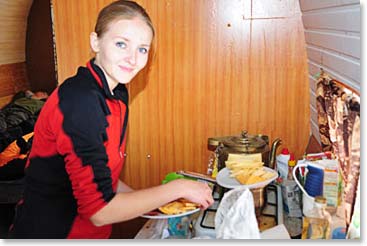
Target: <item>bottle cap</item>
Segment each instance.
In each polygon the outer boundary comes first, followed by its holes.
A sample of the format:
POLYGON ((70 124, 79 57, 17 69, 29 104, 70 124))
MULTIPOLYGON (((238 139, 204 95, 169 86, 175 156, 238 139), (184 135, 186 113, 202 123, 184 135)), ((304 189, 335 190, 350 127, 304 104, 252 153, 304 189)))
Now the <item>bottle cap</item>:
POLYGON ((285 155, 289 155, 289 150, 287 148, 283 148, 281 152, 281 154, 285 155))
POLYGON ((293 153, 290 154, 290 160, 289 158, 288 164, 289 166, 294 167, 296 165, 296 161, 293 153))

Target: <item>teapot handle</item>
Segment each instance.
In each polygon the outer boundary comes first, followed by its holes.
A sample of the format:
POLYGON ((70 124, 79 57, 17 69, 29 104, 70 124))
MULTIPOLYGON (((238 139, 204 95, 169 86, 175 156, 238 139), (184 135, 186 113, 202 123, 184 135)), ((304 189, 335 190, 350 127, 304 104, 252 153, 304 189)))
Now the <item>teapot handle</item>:
POLYGON ((297 184, 304 194, 309 198, 313 199, 314 198, 310 196, 300 183, 297 178, 296 174, 296 170, 301 167, 307 167, 308 165, 309 164, 305 164, 299 163, 301 164, 298 164, 294 167, 292 172, 293 174, 294 179, 297 184))

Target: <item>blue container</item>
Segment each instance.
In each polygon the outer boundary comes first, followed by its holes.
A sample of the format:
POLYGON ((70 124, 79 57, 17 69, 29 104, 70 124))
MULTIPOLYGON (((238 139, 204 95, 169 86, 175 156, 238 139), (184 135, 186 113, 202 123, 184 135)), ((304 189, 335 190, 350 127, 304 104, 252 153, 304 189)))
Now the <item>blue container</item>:
POLYGON ((320 196, 324 195, 323 194, 323 185, 324 171, 322 168, 318 168, 314 166, 309 165, 307 166, 308 172, 306 176, 305 185, 304 187, 308 194, 309 195, 313 197, 320 196))
POLYGON ((346 239, 346 228, 342 227, 337 227, 339 228, 334 229, 332 233, 332 239, 346 239))
POLYGON ((168 229, 170 237, 169 238, 183 239, 187 239, 191 237, 191 233, 190 226, 191 221, 189 216, 181 216, 183 217, 178 217, 168 218, 168 229))

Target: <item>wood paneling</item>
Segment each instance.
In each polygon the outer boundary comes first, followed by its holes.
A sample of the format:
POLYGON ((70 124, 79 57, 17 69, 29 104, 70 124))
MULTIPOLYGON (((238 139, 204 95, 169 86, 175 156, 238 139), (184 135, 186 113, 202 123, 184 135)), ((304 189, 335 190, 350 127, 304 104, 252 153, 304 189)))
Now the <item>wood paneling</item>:
POLYGON ((260 1, 246 0, 239 2, 244 2, 244 9, 246 14, 245 17, 253 19, 260 18, 280 18, 291 17, 299 12, 299 5, 298 1, 286 1, 272 0, 260 1))
MULTIPOLYGON (((180 0, 161 0, 157 1, 139 0, 150 15, 156 28, 155 50, 149 65, 128 85, 131 97, 128 135, 127 162, 121 177, 136 189, 159 184, 167 173, 181 169, 205 173, 208 159, 207 137, 237 135, 245 128, 250 134, 260 133, 269 135, 271 141, 279 136, 283 141, 282 147, 287 147, 299 157, 303 154, 310 134, 309 87, 308 83, 304 32, 297 0, 285 1, 269 1, 225 0, 202 1, 180 0), (273 12, 274 4, 279 11, 273 12)), ((54 14, 59 82, 74 74, 78 65, 83 65, 91 56, 88 40, 99 8, 111 1, 85 0, 69 1, 54 1, 54 14)))
POLYGON ((28 12, 30 7, 32 3, 32 0, 14 0, 10 1, 6 0, 0 0, 0 43, 0 64, 9 64, 21 62, 25 62, 25 44, 27 21, 28 12))
POLYGON ((1 108, 8 104, 11 100, 13 96, 14 95, 8 95, 10 96, 6 96, 0 97, 0 108, 1 108))
POLYGON ((0 108, 9 102, 14 94, 20 91, 25 90, 30 88, 27 78, 26 67, 25 62, 9 64, 0 65, 0 108))
POLYGON ((65 1, 51 0, 53 5, 54 25, 56 44, 57 67, 58 71, 58 83, 62 83, 69 76, 74 75, 78 66, 82 65, 84 66, 89 58, 93 55, 89 45, 89 33, 94 30, 94 25, 99 9, 103 7, 106 4, 113 1, 84 0, 80 1, 67 0, 65 1))
POLYGON ((0 108, 9 102, 14 94, 20 90, 29 89, 29 87, 26 70, 25 57, 25 47, 27 20, 29 9, 32 3, 32 0, 14 0, 12 1, 0 0, 0 77, 0 108))

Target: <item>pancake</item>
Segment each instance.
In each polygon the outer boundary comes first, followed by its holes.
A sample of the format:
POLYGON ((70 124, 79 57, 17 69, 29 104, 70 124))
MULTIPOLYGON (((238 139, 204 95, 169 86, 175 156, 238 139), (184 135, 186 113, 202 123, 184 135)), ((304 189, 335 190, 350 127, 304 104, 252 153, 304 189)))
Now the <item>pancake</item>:
POLYGON ((181 199, 176 200, 166 204, 167 205, 162 206, 158 208, 161 212, 168 215, 172 215, 184 213, 188 211, 193 210, 199 207, 199 205, 191 202, 185 199, 181 198, 181 199))

